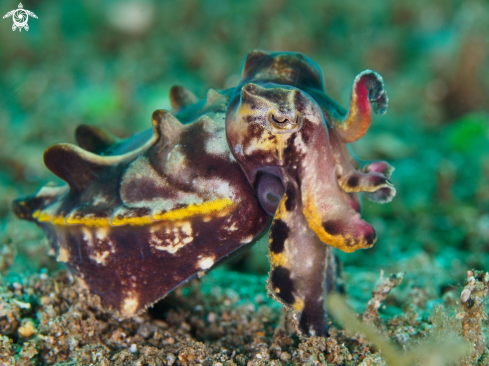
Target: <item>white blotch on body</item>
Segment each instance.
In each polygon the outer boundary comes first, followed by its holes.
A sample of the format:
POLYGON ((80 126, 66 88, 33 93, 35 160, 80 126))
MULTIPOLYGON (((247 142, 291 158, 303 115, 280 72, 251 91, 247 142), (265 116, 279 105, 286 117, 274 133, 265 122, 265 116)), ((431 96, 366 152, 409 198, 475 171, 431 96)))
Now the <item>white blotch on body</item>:
POLYGON ((246 243, 250 243, 253 240, 254 236, 252 235, 250 236, 249 236, 243 239, 243 241, 242 239, 240 243, 242 244, 246 243))
POLYGON ((232 225, 225 227, 226 230, 232 232, 236 231, 237 229, 238 231, 238 228, 235 221, 234 223, 233 221, 232 225))
POLYGON ((199 260, 198 265, 198 267, 204 270, 208 269, 209 268, 213 265, 215 261, 215 257, 213 256, 209 257, 205 257, 199 260))
POLYGON ((64 248, 63 247, 59 247, 58 254, 57 258, 55 259, 59 262, 65 262, 65 263, 69 261, 69 255, 68 251, 64 248))
MULTIPOLYGON (((152 230, 152 235, 149 240, 150 245, 152 245, 154 249, 159 250, 163 250, 173 254, 175 253, 186 245, 192 242, 194 238, 193 235, 193 231, 190 222, 185 222, 177 224, 172 228, 168 227, 164 228, 164 233, 161 238, 157 236, 158 232, 157 228, 152 230)), ((162 231, 163 231, 163 227, 158 229, 162 231)))
POLYGON ((242 155, 243 152, 242 145, 238 144, 234 147, 234 150, 235 154, 240 155, 242 155))
POLYGON ((104 240, 108 235, 109 233, 109 228, 100 228, 95 231, 96 238, 100 241, 104 240))
POLYGON ((92 233, 91 232, 89 229, 83 226, 82 225, 82 230, 83 234, 82 238, 85 243, 90 247, 93 247, 92 233))
POLYGON ((218 133, 214 135, 205 142, 205 150, 207 154, 213 155, 217 155, 223 157, 227 157, 229 151, 224 131, 223 133, 218 133))
POLYGON ((107 198, 104 196, 100 194, 99 194, 95 196, 94 196, 92 200, 92 204, 95 206, 101 203, 105 203, 107 202, 107 198))
POLYGON ((245 151, 245 154, 248 156, 252 154, 252 153, 258 149, 256 147, 258 143, 257 139, 253 139, 251 143, 248 146, 245 151))
POLYGON ((94 254, 90 255, 90 258, 99 264, 104 265, 105 267, 105 262, 110 253, 109 251, 104 251, 102 252, 95 252, 94 254))
POLYGON ((129 316, 134 315, 137 309, 139 302, 137 298, 133 297, 129 297, 124 300, 124 302, 122 306, 122 314, 126 316, 129 316))

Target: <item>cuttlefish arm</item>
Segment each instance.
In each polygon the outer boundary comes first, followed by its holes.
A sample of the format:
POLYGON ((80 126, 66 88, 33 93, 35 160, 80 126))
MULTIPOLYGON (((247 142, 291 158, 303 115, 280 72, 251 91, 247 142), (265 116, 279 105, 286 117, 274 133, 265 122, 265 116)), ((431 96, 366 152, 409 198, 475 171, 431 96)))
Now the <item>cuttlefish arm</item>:
POLYGON ((353 84, 350 98, 350 102, 347 114, 341 118, 332 118, 333 125, 342 142, 348 143, 356 141, 366 133, 371 123, 372 108, 374 113, 381 115, 385 114, 387 109, 388 101, 387 93, 385 91, 383 79, 379 74, 371 70, 366 70, 357 75, 353 84))
POLYGON ((307 155, 303 159, 301 170, 301 197, 302 211, 310 228, 316 233, 322 242, 346 252, 352 252, 356 250, 369 248, 374 244, 376 237, 374 228, 359 216, 358 210, 353 207, 348 200, 348 192, 342 189, 338 176, 337 161, 333 155, 339 153, 330 142, 331 133, 324 129, 320 132, 313 146, 309 146, 307 155))
MULTIPOLYGON (((356 169, 348 158, 349 152, 341 141, 338 135, 334 130, 329 129, 329 139, 331 150, 331 154, 335 161, 338 184, 344 192, 350 193, 365 193, 369 200, 380 203, 386 203, 391 201, 397 192, 389 179, 394 168, 384 161, 378 161, 367 164, 361 171, 356 169)), ((353 197, 351 194, 349 197, 353 197)))
POLYGON ((309 336, 324 336, 328 335, 323 304, 325 293, 331 291, 335 286, 335 263, 331 247, 324 245, 308 224, 302 212, 302 204, 297 199, 300 195, 298 188, 295 184, 289 184, 287 190, 279 204, 272 223, 269 238, 269 250, 271 269, 267 287, 269 294, 294 314, 300 332, 309 336))
MULTIPOLYGON (((375 193, 384 188, 392 189, 390 183, 383 183, 382 187, 371 183, 371 177, 385 177, 379 172, 358 172, 350 164, 348 173, 362 176, 360 188, 349 192, 343 190, 337 180, 337 160, 327 158, 337 146, 325 144, 328 135, 325 130, 316 141, 316 145, 304 159, 300 172, 300 189, 296 179, 285 173, 282 177, 285 190, 275 213, 269 236, 269 250, 271 269, 268 284, 269 293, 293 313, 301 333, 310 336, 327 336, 327 329, 323 304, 325 295, 335 288, 336 264, 332 247, 348 252, 372 246, 376 238, 375 231, 372 226, 360 218, 359 212, 360 208, 358 193, 364 191, 375 193)), ((263 179, 258 182, 259 191, 280 193, 279 180, 274 184, 266 183, 274 179, 263 179)), ((259 198, 263 205, 265 195, 262 193, 259 198)), ((346 160, 342 154, 342 162, 344 165, 346 160)))

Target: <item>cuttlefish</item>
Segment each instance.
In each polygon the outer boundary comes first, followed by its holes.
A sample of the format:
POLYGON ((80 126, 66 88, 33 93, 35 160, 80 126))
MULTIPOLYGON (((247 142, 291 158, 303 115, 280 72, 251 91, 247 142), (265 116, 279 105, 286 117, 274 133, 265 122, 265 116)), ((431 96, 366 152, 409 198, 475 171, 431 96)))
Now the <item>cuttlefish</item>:
POLYGON ((253 51, 246 54, 238 87, 222 90, 210 89, 202 101, 185 87, 175 86, 169 91, 173 110, 158 110, 153 113, 151 129, 122 140, 94 126, 80 125, 76 131, 78 146, 66 143, 55 144, 45 151, 44 161, 49 170, 67 183, 60 186, 46 185, 38 193, 15 201, 13 207, 18 217, 32 221, 45 230, 59 261, 108 306, 123 317, 134 316, 164 297, 175 288, 204 273, 243 247, 249 246, 269 228, 269 249, 271 269, 267 286, 269 294, 294 314, 299 332, 307 336, 327 334, 324 304, 326 293, 334 291, 337 268, 333 247, 345 252, 370 248, 376 240, 375 228, 361 218, 359 192, 374 202, 389 202, 396 192, 389 178, 393 169, 387 162, 379 161, 361 165, 350 152, 348 144, 361 138, 370 126, 372 113, 385 114, 388 100, 382 79, 375 71, 365 70, 354 79, 348 110, 344 109, 326 95, 321 70, 316 63, 301 53, 253 51))

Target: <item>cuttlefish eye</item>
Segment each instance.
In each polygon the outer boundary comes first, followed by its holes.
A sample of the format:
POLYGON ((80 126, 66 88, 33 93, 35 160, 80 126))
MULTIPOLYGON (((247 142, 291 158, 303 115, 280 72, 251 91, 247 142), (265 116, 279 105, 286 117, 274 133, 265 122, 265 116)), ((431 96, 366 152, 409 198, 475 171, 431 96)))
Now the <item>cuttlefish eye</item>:
POLYGON ((285 129, 289 130, 288 129, 300 127, 300 120, 301 122, 300 116, 301 118, 300 113, 296 112, 294 112, 292 118, 288 116, 281 116, 272 112, 270 112, 268 116, 269 122, 275 127, 282 130, 285 129))
POLYGON ((289 121, 287 118, 283 118, 282 120, 278 120, 272 112, 271 116, 272 120, 277 123, 285 123, 289 121))

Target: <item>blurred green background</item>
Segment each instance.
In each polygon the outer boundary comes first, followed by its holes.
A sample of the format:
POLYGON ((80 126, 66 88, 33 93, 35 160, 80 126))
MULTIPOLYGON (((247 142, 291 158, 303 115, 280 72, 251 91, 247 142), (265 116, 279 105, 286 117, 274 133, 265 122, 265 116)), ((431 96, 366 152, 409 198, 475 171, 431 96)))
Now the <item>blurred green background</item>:
MULTIPOLYGON (((208 88, 228 88, 237 84, 242 60, 247 50, 258 48, 274 51, 301 51, 318 62, 324 72, 326 91, 346 108, 353 78, 364 69, 373 69, 383 76, 390 100, 387 116, 374 117, 369 133, 352 147, 358 157, 365 160, 385 159, 397 169, 392 177, 399 193, 391 204, 381 205, 364 202, 364 217, 376 227, 379 239, 374 249, 341 256, 345 266, 345 277, 348 287, 359 302, 367 298, 381 268, 391 272, 407 271, 405 297, 424 290, 424 304, 439 301, 445 290, 462 281, 468 268, 489 269, 489 2, 481 0, 388 2, 379 0, 364 2, 351 0, 251 1, 49 1, 31 0, 22 4, 39 18, 29 18, 29 31, 12 31, 12 18, 0 20, 0 235, 2 250, 0 269, 22 271, 56 267, 54 260, 45 256, 46 245, 39 245, 42 233, 31 224, 15 220, 8 207, 14 198, 34 192, 55 177, 43 166, 42 157, 45 147, 58 142, 74 142, 74 130, 81 122, 101 126, 121 137, 149 128, 152 110, 170 107, 168 89, 174 84, 184 85, 202 97, 208 88), (36 261, 20 262, 21 256, 36 257, 36 261)), ((261 244, 246 260, 247 271, 267 272, 266 248, 261 244)), ((0 3, 0 13, 4 14, 18 6, 17 1, 5 0, 0 3)))

